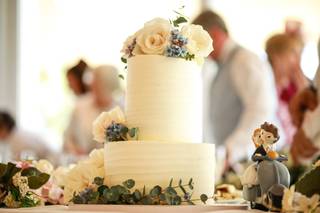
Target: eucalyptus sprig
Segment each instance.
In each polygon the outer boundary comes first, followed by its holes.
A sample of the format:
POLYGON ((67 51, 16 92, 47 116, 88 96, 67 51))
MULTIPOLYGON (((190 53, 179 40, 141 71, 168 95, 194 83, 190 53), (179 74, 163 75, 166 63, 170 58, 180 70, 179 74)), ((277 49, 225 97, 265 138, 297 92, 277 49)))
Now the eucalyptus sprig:
MULTIPOLYGON (((183 184, 182 180, 179 180, 178 185, 173 185, 173 179, 171 179, 168 186, 165 189, 158 185, 154 186, 147 194, 145 186, 142 191, 137 189, 133 190, 135 183, 134 179, 129 179, 125 181, 120 185, 111 186, 103 185, 104 179, 99 177, 96 177, 93 182, 94 186, 89 188, 87 188, 78 194, 74 194, 74 195, 71 201, 76 204, 120 204, 143 205, 181 205, 183 202, 194 206, 194 201, 197 201, 191 199, 194 187, 193 178, 190 179, 187 184, 183 184)), ((199 200, 204 201, 204 197, 202 194, 199 200)))

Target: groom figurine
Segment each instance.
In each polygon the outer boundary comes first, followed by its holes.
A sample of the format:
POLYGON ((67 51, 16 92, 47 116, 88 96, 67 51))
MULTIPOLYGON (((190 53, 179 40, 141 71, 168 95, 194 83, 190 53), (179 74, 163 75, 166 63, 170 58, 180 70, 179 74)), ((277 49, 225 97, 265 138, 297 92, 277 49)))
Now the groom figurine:
MULTIPOLYGON (((272 74, 266 70, 263 64, 257 56, 234 41, 230 36, 226 25, 222 18, 214 12, 210 11, 205 11, 198 16, 192 23, 202 25, 205 30, 209 33, 213 40, 213 44, 214 50, 209 57, 217 64, 218 69, 217 73, 209 86, 209 91, 203 91, 209 95, 208 106, 204 106, 209 110, 204 110, 204 129, 205 141, 216 144, 218 150, 221 148, 226 148, 227 154, 227 159, 226 168, 231 165, 248 156, 247 151, 251 149, 249 141, 252 130, 263 121, 272 119, 276 109, 276 98, 272 78, 272 74)), ((210 72, 215 72, 211 68, 210 72)))

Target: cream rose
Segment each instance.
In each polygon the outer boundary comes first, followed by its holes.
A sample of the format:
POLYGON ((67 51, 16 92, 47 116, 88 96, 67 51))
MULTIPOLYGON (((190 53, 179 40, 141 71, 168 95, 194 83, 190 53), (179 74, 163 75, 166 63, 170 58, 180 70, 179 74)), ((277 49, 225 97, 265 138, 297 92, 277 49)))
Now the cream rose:
POLYGON ((140 53, 144 54, 148 54, 163 55, 165 50, 168 45, 170 37, 170 34, 172 27, 169 21, 160 18, 156 18, 144 24, 144 28, 137 32, 137 36, 136 40, 137 44, 135 50, 134 48, 134 53, 135 55, 140 53))
POLYGON ((104 150, 103 148, 101 149, 94 149, 89 155, 90 159, 89 157, 88 162, 89 163, 93 165, 98 168, 104 168, 104 150))
POLYGON ((205 31, 200 25, 196 25, 190 24, 192 25, 185 25, 181 30, 181 34, 187 38, 188 42, 186 46, 190 54, 194 54, 196 57, 206 57, 213 51, 212 40, 210 36, 207 31, 205 31))
POLYGON ((72 199, 74 193, 78 193, 88 187, 91 187, 94 179, 96 177, 104 177, 104 167, 98 167, 96 166, 100 164, 92 163, 92 161, 89 157, 89 159, 82 161, 81 161, 72 169, 67 174, 65 178, 64 195, 64 202, 67 203, 72 199))
POLYGON ((108 112, 102 112, 96 119, 93 123, 93 130, 92 128, 94 139, 98 142, 102 143, 106 142, 106 130, 109 125, 113 122, 119 123, 123 123, 125 122, 125 118, 124 114, 120 108, 121 107, 115 107, 115 108, 108 112))

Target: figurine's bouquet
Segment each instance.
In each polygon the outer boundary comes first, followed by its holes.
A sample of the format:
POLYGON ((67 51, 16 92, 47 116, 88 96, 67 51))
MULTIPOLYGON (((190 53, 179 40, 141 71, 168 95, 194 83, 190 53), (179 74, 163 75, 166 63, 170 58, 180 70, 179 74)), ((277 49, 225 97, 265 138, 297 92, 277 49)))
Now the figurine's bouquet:
POLYGON ((43 200, 40 195, 34 191, 38 189, 42 186, 49 180, 50 176, 49 174, 40 171, 36 168, 29 162, 20 162, 16 163, 12 163, 4 164, 0 163, 0 207, 14 208, 25 207, 32 207, 44 204, 43 200))

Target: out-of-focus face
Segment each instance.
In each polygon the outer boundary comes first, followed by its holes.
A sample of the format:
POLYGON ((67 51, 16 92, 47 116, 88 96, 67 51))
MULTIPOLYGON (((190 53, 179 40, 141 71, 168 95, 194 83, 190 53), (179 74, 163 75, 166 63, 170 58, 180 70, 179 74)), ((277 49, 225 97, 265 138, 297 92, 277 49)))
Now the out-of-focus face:
POLYGON ((107 88, 105 85, 101 85, 101 81, 97 80, 97 76, 93 76, 93 78, 91 84, 91 91, 93 95, 98 106, 102 107, 109 106, 107 105, 111 103, 109 103, 112 98, 112 92, 107 90, 107 88))
POLYGON ((0 140, 5 140, 9 135, 9 131, 5 128, 0 128, 0 140))
POLYGON ((295 72, 295 71, 299 69, 300 65, 300 59, 299 55, 293 52, 284 52, 286 53, 281 53, 272 55, 271 57, 272 63, 271 63, 275 78, 278 85, 276 86, 282 86, 286 84, 287 84, 291 77, 295 72))
POLYGON ((76 95, 82 94, 81 93, 81 87, 76 77, 73 76, 75 75, 69 74, 68 73, 67 78, 69 87, 75 94, 76 95))
POLYGON ((209 33, 213 41, 213 46, 214 50, 210 53, 210 57, 214 60, 216 60, 220 57, 224 44, 225 41, 228 36, 226 33, 221 30, 217 28, 211 28, 213 29, 209 30, 209 33))

